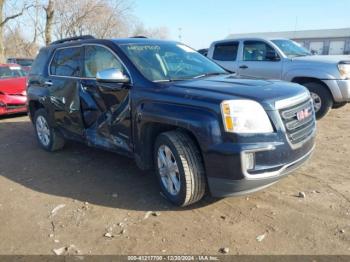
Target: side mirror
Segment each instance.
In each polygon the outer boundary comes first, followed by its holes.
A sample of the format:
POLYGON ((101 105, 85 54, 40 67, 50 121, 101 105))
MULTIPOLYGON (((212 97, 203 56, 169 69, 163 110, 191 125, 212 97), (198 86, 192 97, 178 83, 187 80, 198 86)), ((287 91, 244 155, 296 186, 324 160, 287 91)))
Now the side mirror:
POLYGON ((279 61, 280 59, 280 58, 276 51, 272 50, 268 51, 267 50, 265 57, 266 60, 271 61, 279 61))
POLYGON ((110 68, 108 69, 107 69, 97 72, 96 76, 96 80, 99 82, 112 83, 121 83, 125 84, 130 83, 130 81, 129 77, 123 74, 119 69, 114 68, 110 68))

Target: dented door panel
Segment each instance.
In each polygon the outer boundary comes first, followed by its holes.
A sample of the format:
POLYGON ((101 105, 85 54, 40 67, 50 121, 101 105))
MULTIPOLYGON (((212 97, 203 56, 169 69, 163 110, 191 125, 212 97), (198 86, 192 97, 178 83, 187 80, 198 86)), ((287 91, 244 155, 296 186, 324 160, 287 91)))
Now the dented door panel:
POLYGON ((130 107, 129 90, 121 85, 119 84, 109 84, 99 85, 95 79, 82 80, 82 89, 81 93, 82 109, 84 119, 84 123, 86 127, 86 138, 89 144, 96 146, 105 148, 123 153, 131 154, 132 150, 130 135, 131 122, 130 117, 130 107))
POLYGON ((54 114, 54 119, 58 126, 73 134, 78 135, 83 135, 83 125, 81 113, 80 108, 80 80, 76 78, 53 77, 54 76, 49 79, 53 83, 49 88, 50 100, 54 114))

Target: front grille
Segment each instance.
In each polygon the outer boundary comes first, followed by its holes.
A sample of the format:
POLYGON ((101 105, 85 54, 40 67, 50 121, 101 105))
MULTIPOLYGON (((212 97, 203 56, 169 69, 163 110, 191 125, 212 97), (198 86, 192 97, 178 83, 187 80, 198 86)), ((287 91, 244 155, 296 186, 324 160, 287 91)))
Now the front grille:
POLYGON ((311 100, 307 100, 303 102, 289 107, 287 107, 279 110, 280 115, 285 128, 287 136, 290 142, 295 145, 304 141, 308 139, 311 135, 315 129, 316 125, 314 114, 313 104, 311 100))
POLYGON ((13 110, 23 108, 26 106, 23 104, 7 104, 7 109, 9 110, 13 110))

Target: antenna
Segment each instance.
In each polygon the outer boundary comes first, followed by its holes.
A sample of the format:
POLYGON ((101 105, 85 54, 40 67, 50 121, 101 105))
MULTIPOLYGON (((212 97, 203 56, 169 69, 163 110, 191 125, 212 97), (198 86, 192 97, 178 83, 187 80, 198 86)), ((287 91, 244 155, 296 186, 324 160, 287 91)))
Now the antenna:
POLYGON ((179 33, 178 37, 180 42, 182 41, 182 29, 180 26, 178 29, 179 33))

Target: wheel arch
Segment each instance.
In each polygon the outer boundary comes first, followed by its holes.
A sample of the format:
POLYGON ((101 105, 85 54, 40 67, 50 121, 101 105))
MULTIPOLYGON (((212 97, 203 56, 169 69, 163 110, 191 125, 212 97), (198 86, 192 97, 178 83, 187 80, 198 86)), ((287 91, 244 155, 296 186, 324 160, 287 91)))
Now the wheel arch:
POLYGON ((332 98, 332 99, 334 103, 334 95, 331 90, 326 83, 325 83, 320 79, 313 77, 309 77, 297 76, 292 79, 291 82, 300 84, 301 85, 312 82, 313 83, 317 83, 323 86, 329 93, 332 98))
POLYGON ((29 100, 28 106, 28 110, 29 116, 32 122, 34 121, 35 112, 40 109, 43 108, 45 108, 43 104, 36 100, 31 100, 30 102, 29 100))
POLYGON ((142 143, 135 154, 135 159, 137 164, 141 169, 146 170, 152 169, 154 164, 153 157, 154 148, 155 142, 158 136, 162 133, 170 131, 178 131, 184 133, 190 137, 198 148, 203 160, 203 157, 201 147, 197 137, 191 130, 180 126, 171 124, 155 122, 148 122, 142 126, 140 132, 140 136, 142 143))

